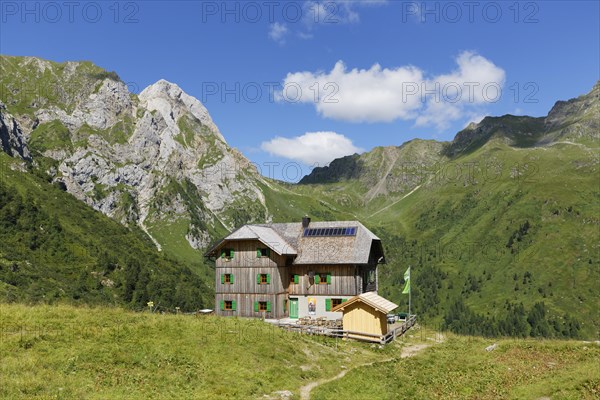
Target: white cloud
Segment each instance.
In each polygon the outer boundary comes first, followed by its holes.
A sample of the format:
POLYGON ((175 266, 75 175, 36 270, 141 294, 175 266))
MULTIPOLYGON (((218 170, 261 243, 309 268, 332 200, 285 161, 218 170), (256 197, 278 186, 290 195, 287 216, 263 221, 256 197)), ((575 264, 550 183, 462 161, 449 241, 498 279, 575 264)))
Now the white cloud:
POLYGON ((289 31, 288 27, 284 24, 282 23, 276 22, 270 25, 270 27, 269 34, 268 34, 271 39, 280 44, 284 44, 285 42, 285 38, 289 32, 289 31))
POLYGON ((359 1, 353 0, 308 0, 301 3, 301 14, 298 21, 293 22, 289 19, 289 26, 284 24, 279 23, 271 24, 270 28, 269 37, 280 44, 284 44, 285 40, 283 37, 293 30, 298 38, 306 40, 311 39, 315 37, 314 33, 318 26, 337 26, 349 24, 355 24, 360 22, 360 16, 359 9, 366 6, 386 5, 390 0, 363 0, 359 1), (285 29, 285 32, 279 33, 281 28, 285 29))
POLYGON ((334 159, 348 155, 361 152, 364 150, 355 146, 350 139, 341 134, 333 132, 308 132, 303 135, 291 138, 275 137, 269 141, 261 143, 261 149, 273 155, 301 162, 307 165, 317 165, 321 166, 326 165, 334 159))
POLYGON ((308 71, 289 73, 283 81, 284 89, 278 94, 278 100, 292 102, 313 103, 318 113, 324 117, 338 120, 354 122, 391 122, 395 120, 413 120, 417 126, 434 126, 441 130, 447 128, 451 122, 464 118, 488 104, 498 101, 505 81, 505 71, 486 58, 475 53, 466 51, 458 55, 455 60, 457 68, 449 73, 428 77, 425 71, 415 66, 408 65, 392 68, 382 68, 378 63, 367 69, 348 69, 343 61, 338 61, 330 72, 312 72, 308 71))

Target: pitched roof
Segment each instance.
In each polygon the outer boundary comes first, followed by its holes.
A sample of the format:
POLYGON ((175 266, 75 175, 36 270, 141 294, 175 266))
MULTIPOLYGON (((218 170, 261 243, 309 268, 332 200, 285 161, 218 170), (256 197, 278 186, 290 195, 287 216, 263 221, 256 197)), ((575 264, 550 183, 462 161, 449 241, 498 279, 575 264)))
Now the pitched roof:
POLYGON ((266 226, 250 225, 245 225, 224 238, 224 241, 235 240, 250 240, 254 239, 258 240, 280 255, 296 255, 297 251, 285 240, 276 232, 272 229, 266 226))
POLYGON ((309 228, 313 229, 326 228, 356 228, 354 235, 342 236, 304 236, 304 229, 301 223, 278 223, 246 225, 233 232, 212 248, 205 254, 212 255, 227 241, 234 240, 259 240, 279 254, 292 255, 297 255, 293 264, 368 264, 372 246, 377 246, 377 250, 383 257, 383 252, 380 239, 358 221, 324 221, 320 222, 311 222, 309 228))
POLYGON ((366 292, 351 298, 347 301, 335 307, 330 311, 334 312, 341 311, 346 307, 356 302, 360 302, 364 303, 381 312, 387 314, 399 306, 380 296, 375 292, 366 292))

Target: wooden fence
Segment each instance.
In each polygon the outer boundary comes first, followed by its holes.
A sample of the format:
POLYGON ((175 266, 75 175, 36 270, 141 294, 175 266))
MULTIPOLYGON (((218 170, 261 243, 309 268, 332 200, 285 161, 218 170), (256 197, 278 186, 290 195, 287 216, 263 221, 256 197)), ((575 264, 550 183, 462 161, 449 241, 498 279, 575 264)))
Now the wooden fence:
POLYGON ((380 335, 362 332, 345 330, 338 328, 333 328, 325 326, 313 325, 303 325, 292 323, 286 323, 276 322, 275 325, 288 331, 311 335, 321 335, 339 338, 351 339, 387 344, 401 336, 416 323, 416 315, 412 315, 403 322, 403 323, 391 330, 386 335, 380 335))

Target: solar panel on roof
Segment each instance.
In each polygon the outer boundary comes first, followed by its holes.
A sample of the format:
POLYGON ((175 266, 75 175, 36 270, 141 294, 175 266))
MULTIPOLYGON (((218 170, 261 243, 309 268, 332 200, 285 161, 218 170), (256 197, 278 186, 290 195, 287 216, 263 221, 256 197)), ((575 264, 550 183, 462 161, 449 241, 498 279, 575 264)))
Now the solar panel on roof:
POLYGON ((303 235, 305 237, 324 237, 347 236, 355 236, 357 231, 357 227, 337 227, 335 228, 305 228, 303 235))

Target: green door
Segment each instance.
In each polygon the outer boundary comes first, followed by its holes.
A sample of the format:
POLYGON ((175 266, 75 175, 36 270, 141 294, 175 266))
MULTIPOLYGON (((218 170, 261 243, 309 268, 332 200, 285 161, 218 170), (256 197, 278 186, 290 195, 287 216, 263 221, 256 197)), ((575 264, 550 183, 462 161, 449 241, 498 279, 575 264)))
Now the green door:
POLYGON ((290 308, 289 317, 292 318, 297 319, 298 317, 298 299, 296 298, 291 298, 290 301, 290 308))

